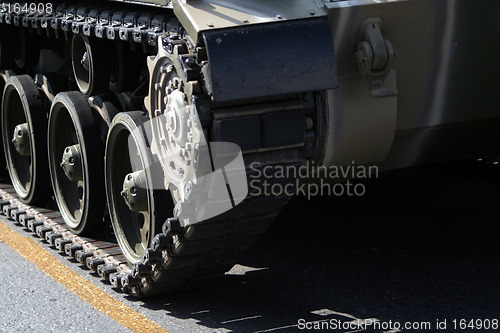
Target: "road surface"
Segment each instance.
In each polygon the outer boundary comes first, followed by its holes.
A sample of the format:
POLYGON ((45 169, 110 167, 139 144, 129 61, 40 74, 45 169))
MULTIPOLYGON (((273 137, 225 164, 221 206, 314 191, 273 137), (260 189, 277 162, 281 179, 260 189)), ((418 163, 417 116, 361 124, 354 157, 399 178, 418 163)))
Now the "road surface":
MULTIPOLYGON (((309 201, 303 198, 294 198, 256 246, 245 253, 236 267, 217 283, 210 287, 138 301, 102 283, 100 278, 74 261, 60 255, 39 239, 29 236, 59 263, 72 270, 129 310, 144 316, 146 321, 171 332, 285 332, 306 331, 299 328, 324 328, 320 331, 342 332, 456 332, 453 321, 481 319, 482 323, 500 319, 500 204, 500 167, 464 162, 392 171, 365 182, 367 193, 363 197, 315 198, 309 201), (402 324, 420 325, 420 329, 388 329, 389 322, 402 324), (352 328, 336 329, 335 324, 346 323, 352 328), (369 322, 378 322, 380 327, 368 326, 369 322)), ((0 244, 0 332, 30 331, 35 332, 127 332, 131 330, 95 307, 36 266, 29 257, 23 257, 4 242, 0 244)), ((2 217, 10 229, 24 237, 29 234, 2 217)), ((495 332, 468 328, 462 332, 495 332)))

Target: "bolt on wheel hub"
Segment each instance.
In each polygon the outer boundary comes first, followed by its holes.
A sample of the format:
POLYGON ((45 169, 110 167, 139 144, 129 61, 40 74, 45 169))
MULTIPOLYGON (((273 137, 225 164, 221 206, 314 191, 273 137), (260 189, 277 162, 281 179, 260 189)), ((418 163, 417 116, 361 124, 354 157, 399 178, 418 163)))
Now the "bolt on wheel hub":
POLYGON ((67 178, 71 181, 75 181, 82 180, 83 178, 81 164, 81 153, 80 144, 69 146, 64 149, 62 160, 60 164, 67 178))
POLYGON ((12 142, 13 143, 15 147, 17 152, 22 156, 29 156, 30 154, 30 146, 29 137, 30 133, 29 131, 29 127, 27 123, 22 123, 24 124, 20 124, 15 127, 12 142))
POLYGON ((126 175, 123 184, 123 189, 120 193, 130 210, 137 212, 142 212, 148 210, 147 198, 147 194, 145 188, 145 176, 143 170, 131 173, 126 175))
POLYGON ((89 71, 90 66, 89 61, 89 56, 88 52, 84 52, 84 53, 80 62, 83 67, 88 71, 89 71))

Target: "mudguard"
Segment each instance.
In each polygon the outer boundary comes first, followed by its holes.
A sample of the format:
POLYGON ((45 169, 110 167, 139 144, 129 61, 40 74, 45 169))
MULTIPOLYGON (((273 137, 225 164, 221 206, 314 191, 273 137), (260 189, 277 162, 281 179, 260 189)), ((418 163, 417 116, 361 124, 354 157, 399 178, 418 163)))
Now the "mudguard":
POLYGON ((263 97, 308 91, 315 91, 333 89, 338 86, 334 47, 330 28, 326 17, 315 18, 296 21, 287 21, 235 27, 227 29, 220 29, 202 32, 208 54, 209 62, 204 69, 205 81, 210 94, 218 102, 263 97))

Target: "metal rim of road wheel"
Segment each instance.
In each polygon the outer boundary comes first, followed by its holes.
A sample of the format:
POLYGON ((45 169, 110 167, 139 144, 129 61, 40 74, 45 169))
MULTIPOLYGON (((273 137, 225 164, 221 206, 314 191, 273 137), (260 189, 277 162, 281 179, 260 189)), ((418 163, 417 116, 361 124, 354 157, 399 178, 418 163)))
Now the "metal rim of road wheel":
POLYGON ((14 52, 13 56, 15 65, 19 71, 26 73, 30 72, 33 68, 38 63, 40 56, 40 50, 39 41, 32 35, 23 29, 18 28, 13 30, 7 38, 11 44, 7 47, 14 49, 8 52, 14 52))
MULTIPOLYGON (((170 192, 153 188, 153 178, 162 177, 163 173, 159 164, 154 162, 149 146, 148 139, 144 132, 145 128, 140 126, 149 119, 146 115, 138 110, 119 114, 113 119, 108 135, 105 156, 105 173, 108 204, 111 220, 115 235, 126 259, 132 264, 140 261, 144 252, 151 244, 154 235, 160 231, 163 223, 167 217, 172 215, 174 205, 170 192), (135 162, 130 162, 133 157, 135 162)), ((163 178, 160 182, 162 186, 163 178)))
POLYGON ((47 149, 46 143, 47 127, 46 113, 36 86, 29 75, 10 76, 5 85, 2 101, 2 112, 1 116, 3 144, 7 166, 12 183, 20 199, 26 203, 33 203, 47 194, 48 184, 47 149))
MULTIPOLYGON (((7 165, 6 163, 4 150, 3 145, 0 145, 0 179, 8 177, 7 165)), ((5 79, 4 81, 4 77, 0 77, 0 91, 3 92, 5 87, 6 81, 5 79)), ((1 36, 0 37, 0 65, 2 62, 2 58, 1 60, 2 55, 1 36)), ((0 124, 0 137, 2 137, 2 133, 1 126, 0 124)), ((0 106, 2 102, 1 98, 0 101, 0 106)), ((2 97, 0 94, 0 98, 2 97)), ((1 124, 1 119, 0 122, 1 124)))
POLYGON ((73 72, 78 87, 81 93, 87 96, 96 95, 104 92, 108 89, 110 77, 111 66, 111 62, 109 54, 109 46, 107 40, 92 38, 79 34, 75 34, 72 39, 71 54, 73 72))
POLYGON ((104 153, 98 130, 93 113, 85 97, 78 91, 58 93, 54 99, 50 112, 48 142, 50 174, 57 204, 66 223, 75 233, 80 234, 88 233, 94 230, 103 219, 105 204, 103 160, 104 153))

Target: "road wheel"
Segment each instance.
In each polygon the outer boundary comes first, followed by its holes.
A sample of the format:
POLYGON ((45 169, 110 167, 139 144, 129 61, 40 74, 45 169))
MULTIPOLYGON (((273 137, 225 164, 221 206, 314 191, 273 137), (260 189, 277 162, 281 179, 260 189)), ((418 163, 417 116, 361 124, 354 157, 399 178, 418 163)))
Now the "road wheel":
POLYGON ((7 166, 12 183, 20 199, 26 203, 33 203, 42 198, 48 191, 49 179, 48 175, 46 139, 47 133, 47 118, 43 106, 42 100, 32 79, 28 75, 10 76, 5 85, 2 102, 2 110, 1 119, 3 144, 7 166))
POLYGON ((102 222, 105 205, 105 195, 103 171, 103 159, 104 153, 102 144, 99 137, 99 131, 93 114, 85 97, 80 92, 65 92, 57 94, 54 99, 50 112, 48 142, 50 174, 57 204, 66 223, 75 233, 82 234, 91 232, 102 222))
POLYGON ((76 33, 73 37, 71 51, 72 66, 76 82, 81 93, 87 96, 96 95, 104 92, 108 89, 110 77, 111 64, 108 41, 96 38, 91 38, 76 33))
POLYGON ((172 216, 174 205, 169 192, 165 190, 153 189, 163 184, 162 173, 159 163, 153 163, 153 157, 150 151, 149 142, 146 133, 147 129, 142 125, 149 119, 142 112, 134 111, 119 114, 113 119, 107 139, 105 158, 105 173, 108 204, 112 225, 118 242, 127 260, 132 264, 140 261, 145 250, 150 246, 155 234, 161 231, 161 227, 167 217, 172 216))
POLYGON ((33 35, 22 29, 15 30, 15 56, 14 58, 16 66, 19 70, 25 73, 29 73, 37 64, 39 60, 40 54, 40 49, 38 40, 33 35))

